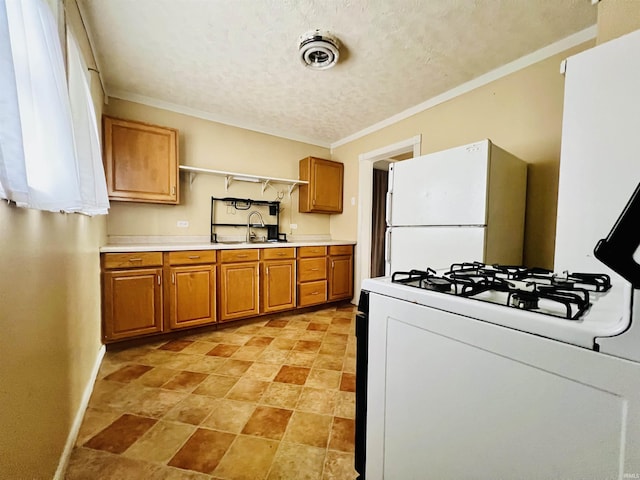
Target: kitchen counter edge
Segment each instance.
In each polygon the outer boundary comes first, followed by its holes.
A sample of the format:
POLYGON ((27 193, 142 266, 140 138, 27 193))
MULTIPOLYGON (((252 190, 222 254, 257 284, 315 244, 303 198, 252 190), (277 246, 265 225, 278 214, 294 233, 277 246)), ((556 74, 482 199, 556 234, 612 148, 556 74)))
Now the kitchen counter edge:
POLYGON ((208 250, 218 250, 268 248, 276 248, 316 246, 349 245, 355 245, 356 241, 342 240, 325 240, 321 241, 290 242, 258 243, 219 244, 213 243, 175 243, 141 244, 128 244, 106 245, 100 248, 100 253, 115 253, 169 251, 208 250))

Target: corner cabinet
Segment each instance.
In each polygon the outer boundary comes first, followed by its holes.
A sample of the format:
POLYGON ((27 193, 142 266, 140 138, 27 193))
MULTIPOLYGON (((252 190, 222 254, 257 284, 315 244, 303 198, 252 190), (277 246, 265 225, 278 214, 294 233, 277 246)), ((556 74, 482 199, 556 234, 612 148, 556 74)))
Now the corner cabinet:
POLYGON ((137 202, 175 204, 179 202, 178 161, 178 130, 132 121, 103 116, 103 141, 104 163, 108 192, 110 200, 137 202))
POLYGON ((299 161, 299 176, 301 180, 310 182, 299 186, 299 213, 343 213, 343 187, 344 167, 342 163, 314 157, 308 157, 299 161))

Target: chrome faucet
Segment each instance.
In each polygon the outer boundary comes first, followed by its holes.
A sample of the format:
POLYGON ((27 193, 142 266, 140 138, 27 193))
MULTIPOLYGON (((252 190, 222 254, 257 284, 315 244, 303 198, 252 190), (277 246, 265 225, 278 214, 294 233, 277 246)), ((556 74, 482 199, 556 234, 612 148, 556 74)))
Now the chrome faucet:
POLYGON ((247 230, 246 239, 247 243, 251 242, 252 238, 255 238, 255 234, 252 234, 251 229, 251 219, 254 214, 259 216, 258 217, 260 222, 261 227, 265 227, 265 225, 262 217, 260 213, 260 212, 254 210, 249 213, 247 221, 247 230))

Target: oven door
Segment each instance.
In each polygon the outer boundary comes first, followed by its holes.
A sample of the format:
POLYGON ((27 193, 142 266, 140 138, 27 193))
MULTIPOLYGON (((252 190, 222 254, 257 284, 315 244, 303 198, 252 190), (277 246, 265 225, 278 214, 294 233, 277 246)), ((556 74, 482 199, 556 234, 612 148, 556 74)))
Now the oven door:
POLYGON ((640 471, 640 364, 441 310, 371 292, 369 299, 369 318, 367 452, 367 476, 369 480, 470 478, 483 479, 525 478, 529 480, 622 478, 627 474, 637 475, 640 471))

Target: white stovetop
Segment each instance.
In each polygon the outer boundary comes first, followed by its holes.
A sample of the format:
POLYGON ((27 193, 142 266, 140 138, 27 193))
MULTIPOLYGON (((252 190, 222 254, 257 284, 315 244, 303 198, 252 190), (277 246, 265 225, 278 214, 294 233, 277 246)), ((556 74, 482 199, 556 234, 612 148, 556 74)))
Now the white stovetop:
POLYGON ((591 349, 594 348, 595 337, 609 337, 622 333, 628 326, 630 321, 631 289, 629 284, 614 284, 610 291, 603 293, 590 292, 591 309, 580 320, 569 320, 497 304, 426 290, 391 282, 390 277, 363 280, 362 289, 379 294, 496 324, 591 349))

